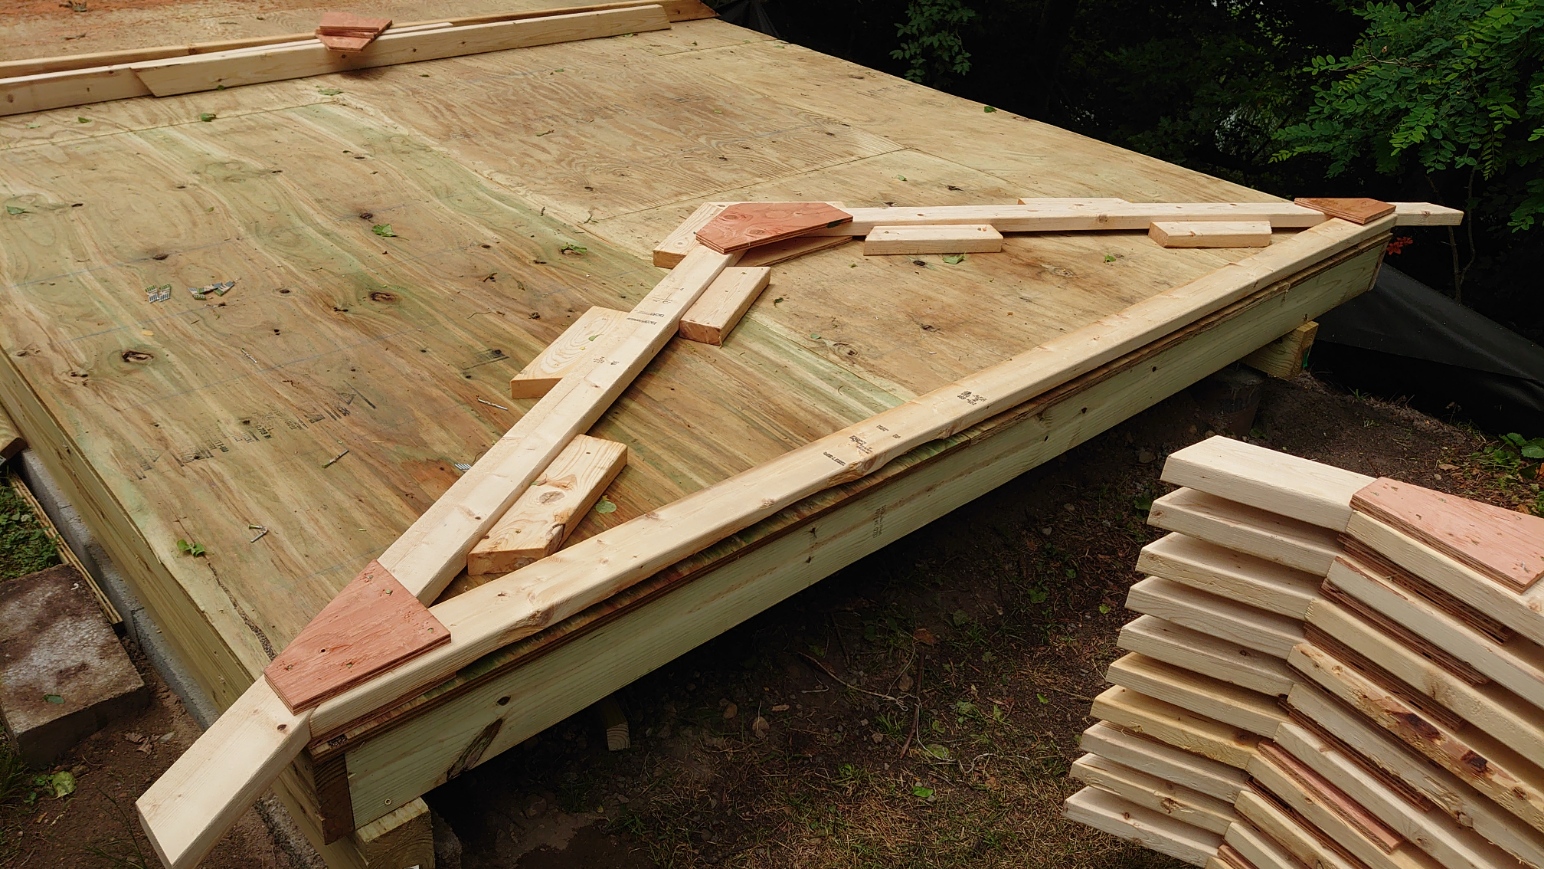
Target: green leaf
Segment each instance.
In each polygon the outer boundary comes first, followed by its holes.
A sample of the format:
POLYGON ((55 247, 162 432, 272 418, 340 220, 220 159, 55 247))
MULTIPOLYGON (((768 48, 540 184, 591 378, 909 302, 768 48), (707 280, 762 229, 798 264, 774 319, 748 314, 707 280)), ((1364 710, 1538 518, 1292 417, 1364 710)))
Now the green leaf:
POLYGON ((1117 257, 1112 254, 1106 254, 1102 260, 1106 263, 1112 263, 1116 261, 1117 257))
POLYGON ((945 746, 941 744, 929 744, 923 749, 924 753, 939 760, 947 761, 951 759, 951 755, 949 749, 945 746))
POLYGON ((1533 443, 1522 447, 1520 451, 1522 456, 1529 459, 1544 459, 1544 447, 1533 443))
POLYGON ((559 251, 565 254, 576 255, 582 255, 587 253, 587 247, 572 243, 566 243, 559 251))
POLYGON ((616 504, 612 502, 603 495, 595 506, 594 511, 599 514, 607 514, 615 512, 617 508, 616 504))
POLYGON ((947 264, 958 264, 964 261, 966 257, 964 253, 958 253, 943 256, 943 262, 947 264))
POLYGON ((28 213, 25 209, 16 206, 6 205, 6 211, 8 215, 18 215, 28 213))
POLYGON ((199 115, 198 117, 201 122, 211 122, 217 118, 216 113, 204 112, 199 115))
POLYGON ((77 123, 84 124, 91 123, 92 121, 85 117, 77 117, 77 123))
POLYGON ((318 92, 323 95, 332 96, 339 95, 343 93, 341 89, 333 87, 318 87, 318 92))
POLYGON ((51 704, 64 704, 64 699, 59 694, 45 694, 44 697, 45 701, 51 704))
POLYGON ((896 178, 901 181, 905 181, 907 180, 906 176, 902 175, 897 175, 896 178))
POLYGON ((1042 705, 1048 705, 1050 701, 1047 696, 1041 693, 1037 693, 1036 696, 1037 701, 1042 705))
POLYGON ((986 104, 983 108, 983 113, 994 113, 998 110, 994 107, 986 104))
POLYGON ((1105 615, 1109 613, 1112 609, 1106 604, 1100 604, 1098 607, 1098 611, 1101 615, 1105 615))
POLYGON ((933 797, 935 792, 934 790, 921 785, 917 785, 912 788, 913 795, 922 799, 928 799, 933 797))
POLYGON ((74 775, 70 771, 61 770, 46 777, 47 786, 51 789, 55 798, 63 798, 75 792, 77 785, 74 775))
POLYGON ((390 238, 397 237, 390 224, 377 224, 372 227, 372 232, 378 236, 385 238, 390 238))

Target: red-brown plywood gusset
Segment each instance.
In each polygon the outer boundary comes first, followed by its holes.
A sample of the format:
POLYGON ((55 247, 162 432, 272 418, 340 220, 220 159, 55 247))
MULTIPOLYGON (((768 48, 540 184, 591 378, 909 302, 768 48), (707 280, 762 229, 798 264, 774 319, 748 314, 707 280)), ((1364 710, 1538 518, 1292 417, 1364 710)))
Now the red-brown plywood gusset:
POLYGON ((263 676, 292 713, 310 708, 374 676, 451 640, 449 630, 378 561, 373 561, 337 595, 266 668, 263 676))
POLYGON ((695 234, 699 242, 720 253, 731 253, 760 245, 791 238, 815 229, 837 226, 851 221, 851 215, 824 202, 772 202, 758 203, 746 202, 728 206, 695 234))
POLYGON ((1398 529, 1515 590, 1524 591, 1544 575, 1544 519, 1442 493, 1392 479, 1380 478, 1357 492, 1352 499, 1352 508, 1398 529))
POLYGON ((1363 226, 1368 222, 1394 213, 1395 205, 1370 198, 1295 198, 1295 204, 1320 211, 1332 217, 1340 218, 1363 226))
POLYGON ((316 32, 318 39, 330 49, 341 51, 356 51, 362 49, 392 25, 392 20, 388 18, 372 18, 341 12, 326 12, 323 16, 316 32))

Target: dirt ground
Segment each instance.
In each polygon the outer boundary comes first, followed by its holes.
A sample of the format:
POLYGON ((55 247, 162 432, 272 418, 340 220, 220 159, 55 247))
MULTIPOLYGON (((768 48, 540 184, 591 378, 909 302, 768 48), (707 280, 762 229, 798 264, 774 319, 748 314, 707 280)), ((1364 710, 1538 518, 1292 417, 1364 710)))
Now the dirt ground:
MULTIPOLYGON (((1078 786, 1065 777, 1126 613, 1122 608, 1138 549, 1158 534, 1144 524, 1147 507, 1168 488, 1156 479, 1167 453, 1207 436, 1213 425, 1190 393, 1182 393, 690 652, 620 693, 633 732, 630 750, 608 753, 597 717, 582 713, 427 795, 439 827, 441 869, 692 866, 771 867, 1029 866, 1063 869, 1171 866, 1173 861, 1059 819, 1059 803, 1078 786)), ((0 756, 0 866, 155 866, 153 855, 133 819, 132 801, 193 740, 198 727, 132 648, 155 696, 150 708, 93 736, 50 770, 24 770, 0 756), (57 771, 72 772, 77 790, 61 799, 45 781, 57 771)), ((1372 475, 1386 475, 1512 507, 1542 508, 1537 466, 1479 433, 1398 406, 1335 392, 1306 375, 1290 383, 1268 382, 1249 440, 1372 475)), ((287 853, 251 811, 206 864, 213 867, 302 867, 305 858, 287 853)))

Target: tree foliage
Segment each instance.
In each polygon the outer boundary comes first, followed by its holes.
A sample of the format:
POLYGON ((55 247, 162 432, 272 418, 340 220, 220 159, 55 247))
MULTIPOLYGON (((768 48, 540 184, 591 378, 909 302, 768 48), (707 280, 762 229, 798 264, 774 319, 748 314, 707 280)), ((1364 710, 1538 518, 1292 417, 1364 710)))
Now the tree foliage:
POLYGON ((902 39, 900 47, 891 52, 891 57, 908 65, 904 76, 909 80, 943 86, 955 76, 964 76, 971 70, 970 53, 966 50, 959 30, 977 17, 977 13, 960 0, 909 0, 906 11, 906 20, 896 25, 897 35, 902 39))
POLYGON ((1475 180, 1495 180, 1510 170, 1527 169, 1521 185, 1525 193, 1511 206, 1510 223, 1514 230, 1528 229, 1544 212, 1544 177, 1535 166, 1544 154, 1544 0, 1438 0, 1418 6, 1376 2, 1359 11, 1368 27, 1349 55, 1316 57, 1310 67, 1317 80, 1314 102, 1304 121, 1281 130, 1279 159, 1302 154, 1326 155, 1331 177, 1357 169, 1366 161, 1384 175, 1459 173, 1467 178, 1467 207, 1473 207, 1475 180))

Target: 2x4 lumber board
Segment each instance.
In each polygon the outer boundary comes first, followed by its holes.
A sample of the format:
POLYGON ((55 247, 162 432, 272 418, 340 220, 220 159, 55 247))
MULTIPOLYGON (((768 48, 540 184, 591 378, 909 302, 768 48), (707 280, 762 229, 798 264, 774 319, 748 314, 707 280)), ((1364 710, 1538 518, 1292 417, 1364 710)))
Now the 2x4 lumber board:
POLYGON ((685 561, 556 627, 495 653, 442 686, 318 738, 309 751, 346 756, 356 826, 436 786, 469 743, 497 720, 499 729, 483 758, 495 756, 798 590, 1119 422, 1136 410, 1208 374, 1305 311, 1316 313, 1369 285, 1379 255, 1374 241, 1297 283, 1280 306, 1264 293, 1170 336, 1115 364, 1083 377, 951 442, 971 449, 948 449, 924 462, 922 453, 905 456, 848 490, 850 498, 829 493, 800 506, 798 523, 782 523, 752 551, 727 562, 719 561, 723 545, 685 561), (500 705, 499 700, 516 695, 529 702, 500 705), (798 532, 818 524, 819 535, 798 532))
POLYGON ((1351 508, 1396 529, 1517 592, 1524 592, 1544 575, 1544 519, 1382 477, 1355 494, 1351 508))
POLYGON ((809 235, 847 235, 866 236, 878 226, 989 225, 1001 233, 1099 231, 1103 230, 1146 231, 1153 222, 1165 220, 1204 221, 1265 221, 1278 228, 1305 228, 1320 225, 1329 219, 1321 212, 1284 202, 1224 203, 1117 203, 1098 200, 1064 200, 1046 199, 1023 205, 978 205, 936 206, 920 208, 890 207, 848 209, 853 221, 835 227, 813 230, 809 235))
POLYGON ((1298 326, 1289 332, 1245 357, 1242 361, 1247 365, 1269 376, 1288 381, 1301 373, 1318 331, 1318 323, 1313 320, 1298 326))
POLYGON ((1146 809, 1166 815, 1189 825, 1221 835, 1236 817, 1230 804, 1187 789, 1163 779, 1088 753, 1072 764, 1069 775, 1085 784, 1105 790, 1146 809))
POLYGON ((1475 790, 1538 831, 1544 828, 1544 772, 1509 748, 1468 726, 1456 731, 1422 713, 1404 700, 1319 648, 1305 644, 1294 650, 1288 663, 1319 687, 1348 704, 1417 752, 1472 786, 1475 790))
POLYGON ((153 95, 162 97, 367 68, 371 68, 480 53, 669 29, 671 22, 659 5, 651 5, 410 32, 388 31, 357 53, 336 52, 317 42, 227 55, 204 55, 143 62, 129 66, 153 95))
POLYGON ((1107 671, 1107 679, 1112 683, 1191 712, 1269 739, 1279 724, 1286 719, 1286 714, 1272 697, 1155 660, 1132 652, 1112 662, 1107 671))
POLYGON ((1356 562, 1343 558, 1336 561, 1327 576, 1329 582, 1373 610, 1430 642, 1539 709, 1544 711, 1544 648, 1523 637, 1516 636, 1504 643, 1499 643, 1408 590, 1378 577, 1374 571, 1356 562))
POLYGON ((1273 741, 1261 746, 1248 771, 1256 783, 1342 845, 1365 862, 1374 863, 1382 860, 1382 855, 1396 855, 1406 843, 1400 835, 1317 772, 1283 750, 1273 741), (1341 825, 1348 827, 1360 844, 1354 845, 1343 840, 1330 829, 1341 825), (1326 813, 1336 817, 1331 824, 1319 823, 1326 813), (1368 850, 1381 854, 1371 860, 1363 854, 1368 850))
POLYGON ((1544 865, 1544 836, 1533 830, 1446 770, 1409 750, 1387 732, 1308 682, 1300 682, 1289 695, 1289 704, 1294 712, 1336 738, 1362 762, 1411 788, 1417 794, 1425 798, 1461 827, 1471 828, 1478 834, 1530 866, 1544 865))
POLYGON ((1131 586, 1125 607, 1133 611, 1157 617, 1201 633, 1208 634, 1284 661, 1292 647, 1303 641, 1302 624, 1296 620, 1266 612, 1225 598, 1199 591, 1189 586, 1158 577, 1148 577, 1131 586))
POLYGON ((1461 225, 1464 215, 1463 211, 1429 203, 1415 202, 1394 202, 1395 214, 1399 226, 1454 226, 1461 225))
POLYGON ((1264 760, 1263 755, 1251 765, 1250 772, 1260 789, 1270 794, 1285 807, 1361 864, 1372 869, 1438 869, 1438 865, 1423 853, 1409 846, 1384 851, 1361 829, 1332 806, 1346 798, 1333 796, 1321 786, 1310 789, 1300 779, 1290 776, 1275 764, 1264 760))
MULTIPOLYGON (((702 490, 435 606, 432 611, 452 633, 452 641, 309 711, 291 716, 289 726, 321 734, 347 725, 447 677, 486 654, 553 625, 807 496, 862 477, 914 448, 968 429, 1346 250, 1386 234, 1390 221, 1362 227, 1332 220, 1200 279, 1157 295, 1085 327, 702 490), (632 555, 624 561, 598 556, 618 550, 632 555)), ((697 247, 633 312, 647 321, 584 377, 567 377, 503 438, 379 560, 420 597, 433 597, 453 575, 472 544, 572 436, 588 426, 675 331, 681 314, 734 258, 697 247), (510 451, 538 460, 527 477, 501 476, 497 511, 480 511, 477 488, 490 482, 478 467, 502 467, 510 451), (586 411, 582 419, 553 411, 568 404, 586 411), (547 434, 563 435, 549 451, 532 446, 552 439, 547 434), (616 388, 603 392, 596 377, 616 388)), ((163 822, 185 833, 203 819, 221 830, 235 814, 219 810, 240 793, 169 791, 156 785, 140 800, 141 818, 148 831, 163 822)), ((197 860, 192 848, 207 841, 185 835, 156 847, 172 866, 197 860)), ((226 747, 199 744, 189 766, 212 764, 226 747)), ((175 779, 185 783, 198 777, 180 769, 175 779)), ((268 706, 283 705, 270 692, 262 691, 268 706)))
POLYGON ((1193 489, 1182 488, 1154 500, 1147 521, 1155 527, 1182 534, 1310 574, 1322 577, 1342 550, 1333 531, 1193 489))
POLYGON ((366 866, 393 869, 397 867, 433 866, 434 844, 432 819, 428 805, 421 799, 414 799, 385 816, 356 830, 355 837, 366 866))
POLYGON ((1322 578, 1178 533, 1171 533, 1145 546, 1139 555, 1137 570, 1189 585, 1201 590, 1300 621, 1306 613, 1308 605, 1316 596, 1322 578))
POLYGON ((1080 747, 1085 751, 1148 774, 1226 804, 1232 804, 1245 784, 1246 776, 1241 770, 1147 737, 1124 730, 1101 720, 1085 730, 1080 739, 1080 747))
MULTIPOLYGON (((720 272, 737 258, 698 248, 645 296, 629 318, 632 331, 614 345, 604 362, 593 359, 585 369, 563 379, 376 560, 413 595, 427 605, 463 567, 468 552, 534 479, 576 435, 590 427, 675 333, 680 317, 720 272)), ((196 864, 224 831, 310 738, 314 709, 290 712, 265 681, 258 680, 235 703, 240 715, 271 723, 280 736, 234 744, 225 742, 242 732, 211 729, 186 752, 136 803, 142 824, 161 861, 174 869, 196 864), (277 762, 267 754, 275 750, 288 754, 277 762), (217 777, 205 768, 220 766, 217 777), (298 742, 289 736, 299 730, 298 742)), ((392 690, 410 693, 458 669, 451 667, 439 672, 413 674, 413 686, 399 685, 392 690)), ((461 632, 456 623, 439 620, 452 633, 451 647, 461 632)), ((498 594, 481 605, 499 610, 498 594)), ((407 666, 397 668, 399 676, 413 671, 407 666)))
POLYGON ((1338 532, 1345 530, 1352 514, 1350 503, 1355 493, 1374 479, 1370 477, 1221 436, 1215 436, 1172 453, 1164 465, 1162 480, 1338 532))
POLYGON ((1219 847, 1217 854, 1208 860, 1205 869, 1259 869, 1233 847, 1225 843, 1219 847))
POLYGON ((1238 769, 1245 769, 1260 740, 1255 734, 1194 713, 1139 692, 1119 686, 1112 686, 1096 696, 1091 715, 1128 731, 1147 736, 1178 749, 1192 753, 1238 769))
POLYGON ((352 685, 450 640, 448 630, 393 575, 377 562, 370 563, 283 649, 264 671, 265 680, 291 711, 312 707, 352 685))
POLYGON ((863 252, 866 256, 883 255, 911 255, 989 252, 1000 252, 1003 246, 1003 235, 990 225, 965 224, 942 226, 877 226, 865 236, 863 252))
POLYGON ((627 448, 624 444, 578 434, 474 547, 468 556, 467 571, 471 576, 502 575, 558 551, 584 515, 593 507, 626 464, 627 448))
POLYGON ((1390 637, 1375 626, 1328 600, 1319 600, 1311 607, 1308 622, 1410 687, 1526 757, 1544 758, 1544 718, 1537 709, 1495 683, 1475 685, 1390 637))
POLYGON ((1064 817, 1146 848, 1196 866, 1204 866, 1222 843, 1221 836, 1182 822, 1163 814, 1149 810, 1098 788, 1087 787, 1068 797, 1064 804, 1064 817))
POLYGON ((771 268, 764 267, 728 267, 708 288, 682 319, 678 330, 682 338, 699 342, 719 346, 733 329, 770 282, 771 268))
MULTIPOLYGON (((60 72, 265 46, 293 42, 303 42, 313 37, 308 33, 293 33, 207 42, 13 60, 0 62, 0 79, 60 72)), ((443 19, 447 25, 456 26, 518 20, 562 14, 659 5, 673 22, 711 18, 717 13, 697 0, 623 0, 619 2, 443 19)), ((397 29, 434 23, 439 21, 420 21, 398 24, 397 29)))
POLYGON ((1192 630, 1150 615, 1143 615, 1122 627, 1118 639, 1118 647, 1183 669, 1202 674, 1268 696, 1282 696, 1289 691, 1294 681, 1283 661, 1211 635, 1192 630))
POLYGON ((511 399, 540 398, 558 384, 563 377, 580 369, 598 348, 609 348, 609 338, 629 316, 627 312, 596 306, 586 310, 555 340, 534 357, 511 381, 511 399))
POLYGON ((1271 243, 1272 227, 1270 221, 1155 221, 1149 228, 1149 237, 1163 248, 1243 248, 1266 247, 1271 243))
POLYGON ((736 252, 802 235, 812 230, 838 226, 851 220, 850 214, 824 202, 739 202, 728 205, 694 234, 697 241, 721 253, 736 252))
POLYGON ((1289 722, 1279 730, 1275 741, 1279 749, 1310 769, 1375 816, 1390 829, 1431 856, 1440 865, 1449 869, 1515 869, 1517 860, 1468 828, 1461 827, 1445 814, 1425 811, 1413 805, 1355 761, 1302 727, 1289 722))
POLYGON ((1536 586, 1522 593, 1503 587, 1458 561, 1426 545, 1401 531, 1364 514, 1358 513, 1352 516, 1347 531, 1349 536, 1367 546, 1397 565, 1480 612, 1493 618, 1536 643, 1544 646, 1544 587, 1536 586))
POLYGON ((1301 869, 1306 866, 1316 869, 1364 869, 1360 864, 1324 840, 1323 833, 1313 829, 1270 797, 1264 796, 1252 789, 1246 789, 1235 802, 1235 810, 1243 820, 1233 825, 1225 835, 1225 841, 1262 869, 1301 869))

